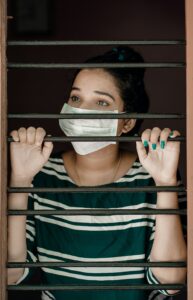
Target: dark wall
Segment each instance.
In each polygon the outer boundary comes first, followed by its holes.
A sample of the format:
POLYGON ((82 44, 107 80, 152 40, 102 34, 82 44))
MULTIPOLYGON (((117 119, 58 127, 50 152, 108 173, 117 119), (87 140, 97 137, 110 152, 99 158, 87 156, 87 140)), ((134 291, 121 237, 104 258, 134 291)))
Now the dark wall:
MULTIPOLYGON (((20 18, 15 6, 16 1, 8 2, 9 14, 15 18, 9 21, 8 32, 8 39, 28 39, 75 40, 140 40, 166 40, 185 39, 184 10, 184 0, 170 0, 166 1, 156 0, 140 0, 134 1, 130 0, 112 1, 68 1, 59 0, 51 2, 51 9, 49 13, 51 21, 50 29, 48 33, 21 34, 16 31, 20 18)), ((59 113, 63 103, 67 96, 73 70, 17 70, 9 69, 8 74, 8 112, 22 112, 59 113)), ((151 103, 150 112, 167 113, 173 112, 180 113, 185 112, 185 68, 150 68, 146 70, 145 81, 151 103)), ((108 49, 108 46, 76 46, 56 47, 8 47, 7 53, 9 62, 81 62, 91 56, 108 49)), ((173 62, 185 60, 185 46, 132 46, 143 55, 146 62, 173 62)), ((60 135, 61 131, 56 120, 49 121, 31 120, 14 121, 10 121, 9 131, 24 125, 43 126, 48 133, 60 135)), ((176 128, 184 134, 185 121, 155 121, 145 121, 143 127, 156 126, 176 128)), ((183 161, 180 165, 182 175, 185 181, 185 166, 184 162, 185 152, 182 144, 182 153, 183 161)), ((56 143, 54 150, 65 149, 67 145, 56 143)), ((123 146, 130 147, 125 143, 123 146)))
MULTIPOLYGON (((48 32, 42 33, 30 33, 22 34, 18 32, 19 21, 21 17, 17 10, 16 1, 8 0, 8 14, 14 17, 9 23, 8 30, 8 39, 19 39, 80 40, 185 40, 184 0, 170 0, 166 1, 158 0, 121 0, 117 1, 107 0, 90 1, 86 0, 79 1, 61 0, 49 1, 51 5, 48 12, 51 21, 48 27, 48 32)), ((15 113, 35 112, 43 113, 59 113, 68 93, 73 72, 69 70, 18 70, 8 69, 8 113, 15 113)), ((185 68, 150 68, 146 70, 145 83, 151 101, 150 112, 163 113, 185 113, 185 68)), ((110 48, 102 46, 69 46, 65 47, 7 47, 8 62, 81 62, 91 56, 110 48)), ((172 46, 132 46, 143 55, 146 62, 185 62, 185 46, 172 46)), ((33 120, 29 121, 23 120, 11 120, 9 124, 8 131, 24 126, 42 126, 50 135, 63 135, 56 120, 33 120)), ((152 120, 144 122, 143 128, 155 126, 176 128, 185 134, 185 121, 152 120)), ((186 160, 184 143, 182 145, 180 170, 185 183, 185 164, 186 160)), ((65 149, 71 145, 55 143, 54 150, 65 149)), ((131 147, 128 143, 122 147, 131 147)))

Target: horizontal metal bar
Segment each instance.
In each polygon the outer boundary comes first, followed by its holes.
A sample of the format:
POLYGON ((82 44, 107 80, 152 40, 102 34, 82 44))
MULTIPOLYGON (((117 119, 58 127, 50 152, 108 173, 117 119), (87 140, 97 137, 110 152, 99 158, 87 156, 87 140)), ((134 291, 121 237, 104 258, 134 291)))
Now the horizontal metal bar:
POLYGON ((176 67, 184 68, 186 64, 183 62, 163 63, 97 63, 46 63, 14 63, 10 62, 9 64, 8 62, 8 68, 21 69, 19 68, 26 69, 30 68, 35 69, 73 69, 82 68, 80 69, 87 68, 178 68, 176 67))
POLYGON ((78 41, 74 40, 48 40, 44 41, 36 40, 27 41, 21 40, 11 40, 6 44, 9 46, 62 46, 75 45, 80 46, 89 45, 93 46, 102 45, 184 45, 186 44, 185 40, 125 40, 119 41, 121 40, 103 41, 99 40, 99 41, 95 40, 91 41, 91 40, 78 41))
POLYGON ((176 283, 178 284, 163 284, 149 285, 151 284, 145 285, 141 284, 137 285, 89 285, 39 285, 9 285, 7 286, 7 290, 11 291, 15 290, 32 290, 36 291, 47 290, 140 290, 158 290, 162 289, 167 290, 180 290, 187 286, 184 284, 180 284, 176 283))
POLYGON ((171 268, 175 267, 179 268, 188 266, 186 265, 188 264, 184 261, 178 262, 96 262, 64 262, 60 262, 56 261, 58 262, 37 262, 33 263, 25 262, 8 262, 7 264, 7 268, 28 268, 49 267, 171 267, 171 268))
POLYGON ((84 187, 80 186, 82 187, 63 188, 57 187, 59 188, 52 188, 38 187, 40 188, 34 187, 8 187, 7 190, 8 193, 27 193, 36 192, 63 193, 67 193, 71 192, 75 193, 86 192, 108 192, 106 193, 113 192, 131 192, 129 193, 138 192, 184 192, 186 191, 184 187, 172 186, 153 186, 133 187, 106 187, 102 186, 100 187, 96 187, 86 186, 84 187))
POLYGON ((9 114, 7 115, 8 119, 97 119, 101 118, 106 119, 124 119, 128 118, 141 119, 184 119, 186 118, 185 114, 162 114, 156 113, 152 114, 148 113, 144 114, 128 113, 111 113, 113 114, 106 113, 106 115, 104 110, 104 113, 81 113, 72 114, 68 113, 64 114, 43 114, 35 113, 15 114, 9 114))
MULTIPOLYGON (((137 136, 123 136, 83 136, 85 137, 77 136, 64 136, 60 137, 45 137, 43 141, 62 142, 81 141, 111 141, 130 142, 141 141, 141 137, 137 136)), ((172 138, 168 138, 168 141, 185 141, 185 137, 183 136, 178 136, 180 137, 172 138)), ((8 142, 12 142, 14 141, 12 137, 10 135, 7 139, 8 142)))
POLYGON ((179 209, 127 209, 74 209, 72 210, 69 209, 65 210, 8 210, 8 215, 144 215, 142 214, 149 215, 186 215, 187 212, 186 209, 181 210, 179 209))

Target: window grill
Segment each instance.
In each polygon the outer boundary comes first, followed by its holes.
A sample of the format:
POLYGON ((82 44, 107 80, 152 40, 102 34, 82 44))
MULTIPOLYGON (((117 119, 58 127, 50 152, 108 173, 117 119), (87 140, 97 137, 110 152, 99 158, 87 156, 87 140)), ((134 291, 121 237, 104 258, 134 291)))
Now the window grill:
MULTIPOLYGON (((151 187, 146 186, 146 187, 123 188, 103 187, 86 187, 64 188, 34 188, 16 187, 7 189, 8 193, 35 192, 51 192, 55 193, 74 192, 72 193, 81 192, 116 192, 162 192, 185 191, 184 187, 173 187, 169 186, 151 187)), ((181 289, 185 287, 185 284, 135 285, 92 285, 43 285, 39 286, 35 285, 29 286, 30 285, 21 286, 9 285, 7 290, 93 290, 103 290, 110 289, 114 290, 127 289, 146 289, 150 290, 157 289, 181 289)), ((105 215, 122 213, 120 214, 141 214, 146 213, 150 215, 153 214, 186 214, 185 210, 180 211, 178 210, 159 209, 149 210, 124 210, 124 212, 120 210, 114 209, 114 211, 106 209, 100 210, 71 210, 58 210, 50 211, 42 210, 36 211, 28 210, 9 210, 7 215, 51 215, 55 214, 60 215, 79 215, 94 214, 105 215)), ((128 64, 124 63, 98 64, 32 64, 12 63, 8 63, 8 68, 48 68, 52 69, 57 68, 89 68, 99 67, 98 68, 108 67, 112 68, 119 67, 125 68, 152 67, 161 68, 180 67, 184 67, 185 63, 142 63, 128 64)), ((96 137, 74 137, 46 137, 44 141, 62 142, 63 141, 91 141, 95 140, 106 141, 116 141, 131 142, 140 140, 140 137, 96 137)), ((106 118, 110 119, 120 117, 118 118, 129 117, 145 118, 157 118, 157 114, 120 114, 95 114, 77 114, 76 115, 72 114, 63 114, 62 118, 80 119, 93 118, 106 118)), ((86 267, 95 265, 99 266, 99 264, 87 263, 67 263, 46 262, 42 263, 8 263, 7 267, 12 268, 28 266, 32 267, 51 266, 82 266, 86 267)), ((9 114, 8 119, 17 118, 60 118, 61 114, 54 115, 50 114, 9 114)), ((157 266, 162 267, 166 266, 170 267, 174 266, 174 263, 163 262, 153 263, 147 262, 143 264, 139 263, 135 264, 127 264, 125 265, 150 266, 157 266)), ((159 114, 159 119, 184 119, 185 115, 175 114, 159 114)), ((175 262, 176 267, 186 266, 186 262, 175 262)), ((185 137, 178 137, 171 140, 175 141, 185 141, 185 137)), ((101 268, 110 265, 107 263, 100 263, 101 268)), ((16 46, 17 42, 9 42, 8 45, 12 46, 16 46)), ((30 41, 30 46, 35 46, 37 42, 30 41)), ((96 45, 97 41, 90 41, 91 45, 96 45)), ((19 45, 21 46, 26 44, 26 42, 20 42, 19 45)), ((117 263, 116 266, 122 266, 126 264, 117 263)), ((12 137, 8 137, 8 142, 12 141, 12 137)), ((56 46, 60 42, 53 42, 56 46)), ((71 42, 72 46, 78 42, 71 42)), ((83 41, 79 44, 83 45, 83 41)), ((86 45, 89 42, 85 41, 86 45)))
MULTIPOLYGON (((34 118, 80 118, 101 118, 128 118, 131 114, 114 114, 110 116, 107 114, 93 114, 89 116, 76 114, 76 115, 40 114, 12 114, 6 115, 6 66, 5 62, 6 34, 6 1, 1 1, 1 24, 3 24, 1 31, 1 95, 2 99, 1 108, 1 141, 3 146, 1 154, 1 175, 2 179, 1 186, 1 195, 2 199, 6 199, 6 192, 11 193, 22 193, 35 191, 42 192, 46 191, 55 193, 74 192, 98 192, 103 191, 107 192, 111 191, 116 192, 142 192, 146 191, 154 193, 167 191, 172 192, 177 192, 186 191, 186 189, 179 187, 153 187, 125 188, 98 188, 94 187, 66 188, 33 188, 17 187, 13 188, 7 187, 6 180, 3 176, 3 172, 6 168, 5 155, 7 149, 6 144, 12 141, 11 137, 6 138, 6 117, 9 119, 16 118, 20 119, 25 118, 33 119, 34 118)), ((186 286, 183 284, 157 284, 155 285, 74 285, 70 285, 66 286, 62 285, 33 285, 19 286, 11 285, 7 286, 7 290, 100 290, 110 289, 115 290, 138 289, 158 290, 159 289, 181 289, 186 286)), ((43 210, 39 211, 25 210, 8 210, 7 215, 35 215, 39 214, 46 215, 56 214, 61 215, 82 215, 93 214, 97 215, 122 214, 167 214, 186 215, 186 210, 167 209, 129 210, 96 210, 82 209, 80 210, 59 210, 49 211, 43 210)), ((44 266, 60 266, 77 267, 96 266, 104 267, 113 266, 117 267, 132 266, 141 266, 146 267, 150 266, 165 267, 185 267, 187 262, 155 262, 133 263, 119 263, 111 262, 95 263, 91 262, 85 263, 63 263, 59 262, 29 263, 20 262, 16 263, 7 262, 6 265, 9 268, 25 267, 36 268, 44 266)), ((133 45, 185 45, 185 41, 54 41, 9 41, 7 46, 21 46, 28 45, 33 46, 40 45, 45 46, 66 45, 118 45, 122 44, 133 45)), ((193 238, 191 235, 193 227, 192 217, 193 209, 193 204, 189 204, 193 194, 192 183, 193 170, 188 169, 188 181, 187 186, 189 210, 188 234, 189 244, 188 252, 189 256, 188 265, 188 293, 188 299, 191 299, 193 295, 192 283, 193 275, 193 264, 190 250, 193 250, 193 238)), ((190 146, 188 154, 188 159, 193 167, 193 160, 191 157, 190 151, 193 147, 190 130, 191 115, 193 114, 193 105, 191 101, 193 94, 191 86, 193 73, 193 55, 191 54, 190 68, 187 63, 187 89, 188 94, 187 101, 188 105, 187 118, 188 125, 187 129, 187 145, 190 146)), ((1 285, 1 300, 6 299, 5 264, 5 245, 6 237, 5 232, 6 222, 5 213, 6 209, 4 201, 1 201, 2 224, 1 229, 2 236, 1 245, 1 264, 2 268, 1 285)), ((97 64, 98 67, 120 67, 127 68, 131 67, 166 68, 185 68, 185 63, 165 63, 127 64, 123 63, 119 64, 97 64)), ((8 68, 52 68, 81 68, 88 67, 88 64, 30 64, 14 63, 8 62, 8 68)), ((189 64, 190 50, 193 49, 193 43, 190 38, 192 31, 189 25, 191 7, 193 12, 193 2, 186 0, 187 43, 187 62, 189 64)), ((133 114, 132 117, 144 119, 153 118, 168 119, 184 119, 185 115, 169 114, 133 114)), ((93 137, 45 137, 45 141, 61 142, 66 141, 92 141, 93 137)), ((140 137, 95 137, 93 139, 103 141, 114 141, 133 142, 139 140, 140 137)), ((185 137, 179 137, 171 140, 176 141, 185 141, 185 137)), ((90 64, 91 68, 96 67, 96 64, 90 64)))

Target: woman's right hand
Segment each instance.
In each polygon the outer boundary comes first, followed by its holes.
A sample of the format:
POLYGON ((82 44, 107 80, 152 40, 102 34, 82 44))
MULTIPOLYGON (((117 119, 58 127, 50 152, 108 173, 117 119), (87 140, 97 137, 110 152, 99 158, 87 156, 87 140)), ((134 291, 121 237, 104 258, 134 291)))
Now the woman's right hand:
POLYGON ((32 127, 27 128, 22 127, 17 130, 13 130, 10 134, 14 141, 10 143, 11 168, 12 177, 23 180, 28 181, 32 181, 34 176, 40 171, 43 166, 48 160, 51 153, 53 149, 53 142, 46 142, 42 145, 45 134, 46 136, 46 131, 41 127, 36 128, 32 127))

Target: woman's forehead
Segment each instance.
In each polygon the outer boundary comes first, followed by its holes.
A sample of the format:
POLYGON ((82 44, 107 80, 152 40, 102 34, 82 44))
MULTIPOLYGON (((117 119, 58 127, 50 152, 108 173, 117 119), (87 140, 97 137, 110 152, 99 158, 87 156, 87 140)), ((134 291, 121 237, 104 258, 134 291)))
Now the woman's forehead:
POLYGON ((97 69, 85 69, 80 71, 77 75, 74 81, 73 86, 75 86, 81 88, 81 86, 84 87, 96 88, 111 89, 111 91, 114 90, 114 92, 119 92, 114 79, 113 76, 103 69, 99 68, 97 69))

